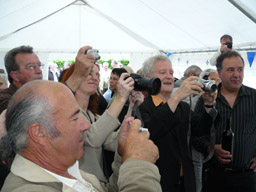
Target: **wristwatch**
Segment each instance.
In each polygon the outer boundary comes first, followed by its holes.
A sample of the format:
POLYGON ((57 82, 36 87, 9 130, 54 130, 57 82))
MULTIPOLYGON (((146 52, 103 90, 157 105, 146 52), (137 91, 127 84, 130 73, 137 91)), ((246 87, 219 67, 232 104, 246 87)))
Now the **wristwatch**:
POLYGON ((215 101, 212 105, 205 104, 203 105, 207 108, 215 108, 216 103, 215 101))
POLYGON ((205 104, 204 106, 207 108, 214 108, 214 105, 209 105, 205 104))

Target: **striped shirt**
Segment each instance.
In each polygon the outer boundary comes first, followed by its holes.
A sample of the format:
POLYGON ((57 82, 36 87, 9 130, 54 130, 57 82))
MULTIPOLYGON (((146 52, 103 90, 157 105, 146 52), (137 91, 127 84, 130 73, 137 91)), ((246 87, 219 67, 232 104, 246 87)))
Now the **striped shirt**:
MULTIPOLYGON (((219 163, 215 158, 213 164, 218 167, 225 168, 242 169, 249 168, 251 160, 256 156, 256 89, 255 89, 242 85, 239 92, 232 109, 219 90, 218 95, 216 101, 216 108, 218 111, 218 115, 215 121, 216 135, 216 144, 221 144, 222 140, 222 134, 225 129, 226 119, 230 117, 232 118, 232 130, 234 133, 234 143, 233 160, 228 164, 223 164, 219 163)), ((219 89, 220 89, 220 84, 219 89)))

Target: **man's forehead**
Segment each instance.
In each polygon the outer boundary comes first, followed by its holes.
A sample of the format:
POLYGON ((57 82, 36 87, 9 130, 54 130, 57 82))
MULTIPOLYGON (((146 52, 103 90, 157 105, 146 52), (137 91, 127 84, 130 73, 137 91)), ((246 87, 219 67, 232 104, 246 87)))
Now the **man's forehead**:
POLYGON ((223 67, 227 66, 231 66, 239 64, 243 66, 244 65, 242 59, 241 58, 237 56, 232 56, 234 57, 225 58, 223 61, 223 67))
POLYGON ((231 39, 229 38, 223 38, 221 41, 221 43, 231 42, 231 39))
POLYGON ((24 63, 31 62, 39 62, 39 59, 37 55, 33 53, 18 53, 15 58, 16 62, 26 62, 24 63))
POLYGON ((79 111, 79 107, 75 99, 74 101, 73 98, 68 96, 69 95, 63 95, 64 97, 55 98, 55 102, 51 104, 53 104, 53 114, 55 117, 55 118, 59 119, 59 118, 64 120, 64 121, 69 119, 73 117, 76 112, 79 111))

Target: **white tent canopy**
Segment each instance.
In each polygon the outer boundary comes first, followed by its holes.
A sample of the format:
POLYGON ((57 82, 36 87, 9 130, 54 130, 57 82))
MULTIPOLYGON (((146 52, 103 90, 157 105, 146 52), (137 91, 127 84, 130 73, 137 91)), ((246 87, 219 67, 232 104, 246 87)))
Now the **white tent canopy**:
POLYGON ((0 67, 3 68, 3 57, 6 51, 14 47, 22 45, 32 45, 38 53, 41 60, 48 60, 55 59, 60 56, 64 58, 74 59, 75 54, 80 47, 86 45, 90 45, 100 50, 102 56, 109 54, 123 54, 123 57, 129 57, 137 70, 143 60, 147 57, 157 53, 161 50, 173 53, 173 57, 180 57, 180 61, 184 60, 184 64, 189 64, 181 53, 193 54, 196 52, 208 53, 208 57, 204 56, 203 63, 217 50, 220 45, 219 38, 224 34, 229 34, 233 37, 234 43, 234 48, 240 50, 256 50, 256 0, 157 0, 131 0, 127 1, 119 0, 42 0, 7 0, 0 0, 0 67))
MULTIPOLYGON (((256 26, 253 20, 244 14, 229 1, 225 0, 175 0, 131 0, 127 1, 115 0, 90 0, 84 1, 62 0, 24 0, 22 1, 16 0, 1 1, 0 21, 2 28, 0 35, 0 49, 8 49, 21 44, 29 44, 40 50, 50 50, 75 51, 81 46, 89 44, 101 50, 110 52, 135 51, 166 50, 171 51, 197 49, 205 50, 210 49, 216 49, 219 45, 219 40, 220 36, 226 33, 232 35, 236 46, 243 45, 250 46, 255 48, 256 40, 256 26), (15 33, 12 32, 22 29, 15 33)), ((245 6, 247 11, 256 18, 256 0, 240 0, 238 2, 245 6)))

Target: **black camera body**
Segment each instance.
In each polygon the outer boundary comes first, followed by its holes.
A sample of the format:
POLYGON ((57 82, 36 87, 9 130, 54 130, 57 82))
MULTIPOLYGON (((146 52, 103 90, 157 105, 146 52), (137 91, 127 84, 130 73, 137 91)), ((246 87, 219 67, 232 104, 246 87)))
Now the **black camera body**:
MULTIPOLYGON (((147 79, 140 75, 135 73, 131 73, 130 76, 131 77, 132 77, 135 83, 134 84, 134 90, 139 91, 146 91, 151 95, 156 95, 160 92, 161 88, 161 80, 158 78, 153 78, 147 79)), ((128 78, 127 76, 124 80, 128 78)))
POLYGON ((230 49, 232 49, 232 42, 226 42, 225 45, 228 45, 226 46, 230 49))
POLYGON ((89 54, 90 53, 95 57, 95 61, 99 60, 100 59, 100 55, 98 53, 100 52, 96 49, 89 49, 85 51, 85 54, 89 54))

